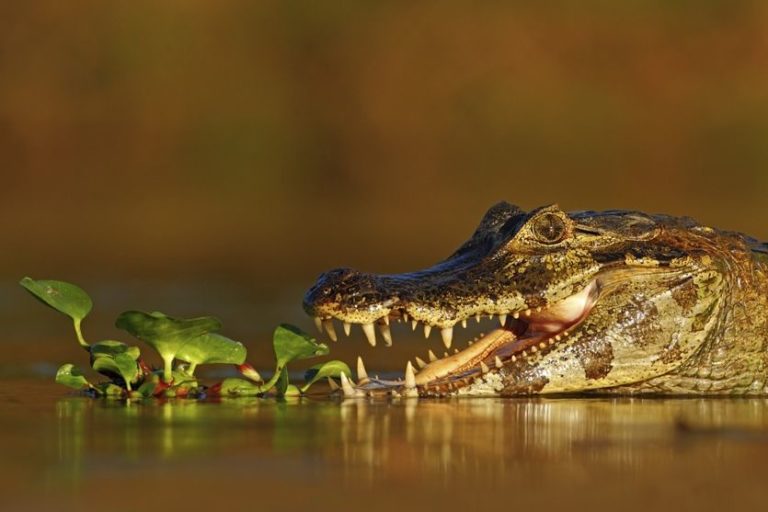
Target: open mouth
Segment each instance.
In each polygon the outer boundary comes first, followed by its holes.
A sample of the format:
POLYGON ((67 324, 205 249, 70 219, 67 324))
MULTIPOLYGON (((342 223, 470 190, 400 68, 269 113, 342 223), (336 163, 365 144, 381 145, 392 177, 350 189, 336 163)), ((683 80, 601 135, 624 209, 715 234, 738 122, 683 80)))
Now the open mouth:
POLYGON ((345 335, 349 336, 353 324, 360 325, 370 345, 376 346, 376 324, 386 345, 392 345, 390 325, 393 321, 410 322, 413 330, 422 327, 427 338, 434 327, 439 329, 446 349, 452 348, 455 325, 466 327, 469 321, 480 321, 485 318, 498 321, 498 326, 475 341, 470 341, 465 349, 439 357, 430 350, 425 359, 415 356, 415 365, 407 361, 403 379, 385 380, 369 377, 361 359, 358 357, 357 382, 342 376, 342 389, 345 396, 360 396, 384 394, 407 396, 451 394, 495 369, 514 372, 516 365, 527 364, 535 358, 541 357, 566 341, 571 331, 588 316, 598 299, 601 287, 596 279, 578 292, 549 306, 498 313, 480 313, 459 320, 454 326, 440 328, 414 320, 408 312, 408 305, 391 308, 389 313, 370 323, 355 322, 341 313, 313 318, 319 330, 324 330, 334 342, 338 338, 333 319, 341 321, 345 335))

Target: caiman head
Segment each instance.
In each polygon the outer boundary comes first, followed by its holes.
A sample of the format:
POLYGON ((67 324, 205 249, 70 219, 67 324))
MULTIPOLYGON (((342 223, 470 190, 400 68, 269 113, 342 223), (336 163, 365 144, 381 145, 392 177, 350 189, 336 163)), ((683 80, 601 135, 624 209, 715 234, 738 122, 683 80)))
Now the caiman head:
POLYGON ((408 361, 404 380, 386 381, 370 379, 360 367, 358 384, 342 379, 346 394, 359 395, 380 390, 407 395, 564 393, 632 386, 673 372, 695 356, 719 327, 727 283, 728 250, 714 242, 715 232, 688 219, 621 211, 564 213, 555 205, 526 212, 508 203, 498 203, 487 212, 472 237, 447 259, 424 271, 393 275, 378 275, 340 268, 323 274, 305 296, 304 309, 336 339, 333 318, 341 322, 347 335, 352 324, 360 324, 371 345, 376 344, 376 323, 386 344, 392 344, 390 325, 393 320, 410 321, 415 327, 422 323, 426 334, 438 330, 447 349, 454 343, 454 328, 470 321, 492 319, 494 330, 457 352, 439 359, 431 352, 416 359, 418 370, 408 361))

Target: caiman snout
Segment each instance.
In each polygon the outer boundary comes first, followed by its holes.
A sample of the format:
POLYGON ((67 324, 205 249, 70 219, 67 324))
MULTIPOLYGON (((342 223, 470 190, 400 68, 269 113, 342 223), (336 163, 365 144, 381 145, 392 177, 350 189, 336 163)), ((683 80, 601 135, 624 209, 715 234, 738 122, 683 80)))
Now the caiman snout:
POLYGON ((384 283, 384 278, 375 274, 365 273, 348 268, 337 268, 320 275, 316 282, 305 295, 303 305, 306 312, 315 317, 325 318, 338 315, 342 310, 346 315, 355 314, 360 316, 359 320, 369 322, 382 316, 382 311, 398 300, 396 292, 392 287, 391 283, 384 283))
POLYGON ((319 316, 317 313, 322 309, 322 305, 328 302, 339 293, 338 289, 341 282, 348 278, 360 274, 353 270, 348 268, 337 268, 323 273, 318 277, 315 283, 307 292, 304 297, 303 306, 307 313, 314 316, 319 316))

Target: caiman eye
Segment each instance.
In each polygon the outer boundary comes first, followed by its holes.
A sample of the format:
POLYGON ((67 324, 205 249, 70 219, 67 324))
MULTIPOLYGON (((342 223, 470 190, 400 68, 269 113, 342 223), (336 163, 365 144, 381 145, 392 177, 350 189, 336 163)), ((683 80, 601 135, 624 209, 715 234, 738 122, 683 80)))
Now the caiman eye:
POLYGON ((549 244, 554 244, 562 241, 566 234, 566 225, 563 219, 558 215, 554 213, 547 213, 535 219, 533 226, 533 232, 536 238, 540 243, 549 244))

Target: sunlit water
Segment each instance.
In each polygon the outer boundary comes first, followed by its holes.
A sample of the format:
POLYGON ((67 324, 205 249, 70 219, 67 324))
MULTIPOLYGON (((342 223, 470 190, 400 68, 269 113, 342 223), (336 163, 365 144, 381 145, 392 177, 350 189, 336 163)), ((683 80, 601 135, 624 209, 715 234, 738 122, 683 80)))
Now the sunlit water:
POLYGON ((387 401, 308 399, 281 402, 261 399, 237 399, 206 403, 187 400, 133 402, 93 400, 74 396, 47 382, 26 379, 5 382, 0 395, 1 503, 6 510, 83 509, 133 510, 148 507, 212 508, 223 505, 248 511, 271 506, 344 510, 354 505, 370 510, 422 506, 448 508, 486 507, 497 503, 510 510, 555 505, 576 509, 727 509, 742 505, 764 510, 768 472, 768 399, 476 399, 387 401))

